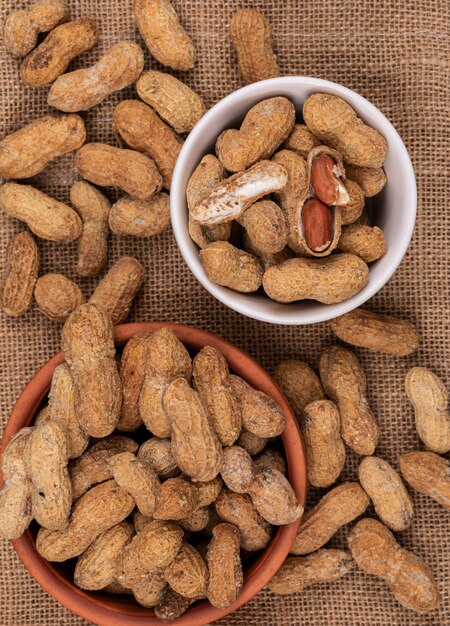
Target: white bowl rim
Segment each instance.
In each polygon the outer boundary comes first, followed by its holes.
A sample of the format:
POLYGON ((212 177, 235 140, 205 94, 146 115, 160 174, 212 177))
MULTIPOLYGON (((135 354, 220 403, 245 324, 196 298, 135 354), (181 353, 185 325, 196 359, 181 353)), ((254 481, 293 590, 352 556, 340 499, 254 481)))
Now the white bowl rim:
POLYGON ((170 205, 172 226, 179 250, 192 273, 208 292, 225 305, 239 313, 259 321, 285 325, 304 325, 326 321, 344 314, 362 305, 372 297, 387 283, 398 268, 406 253, 414 231, 417 208, 417 188, 415 175, 409 154, 403 141, 394 126, 378 108, 365 98, 353 90, 334 82, 315 77, 290 75, 261 81, 243 87, 226 96, 209 109, 189 134, 180 152, 174 169, 170 194, 170 205), (307 87, 330 92, 345 99, 349 98, 366 113, 376 117, 389 133, 389 140, 395 142, 411 183, 405 191, 405 201, 410 207, 410 217, 405 229, 398 236, 395 250, 391 250, 391 263, 389 269, 377 278, 372 278, 363 290, 351 298, 340 303, 331 305, 321 304, 321 312, 310 317, 297 312, 290 314, 283 310, 283 317, 273 313, 262 312, 252 305, 250 297, 242 302, 235 299, 233 291, 216 284, 207 278, 197 251, 194 256, 190 249, 191 241, 188 231, 177 217, 181 210, 186 211, 185 189, 181 183, 182 173, 189 164, 191 146, 201 140, 203 131, 221 111, 248 94, 270 97, 266 92, 267 88, 279 85, 281 90, 284 86, 292 86, 292 82, 307 87))

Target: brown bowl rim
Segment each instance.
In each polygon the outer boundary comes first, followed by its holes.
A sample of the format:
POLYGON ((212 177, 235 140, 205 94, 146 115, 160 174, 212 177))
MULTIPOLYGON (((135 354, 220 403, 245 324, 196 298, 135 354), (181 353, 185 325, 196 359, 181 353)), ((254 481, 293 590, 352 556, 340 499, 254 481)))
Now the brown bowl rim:
MULTIPOLYGON (((245 352, 230 342, 214 334, 189 326, 163 322, 140 322, 115 326, 115 345, 123 345, 136 333, 146 331, 153 332, 163 327, 170 327, 183 343, 197 349, 209 344, 220 350, 233 370, 255 388, 265 392, 277 402, 286 416, 286 428, 282 435, 288 466, 289 478, 299 500, 304 506, 306 497, 306 459, 302 440, 297 421, 285 397, 269 373, 245 352)), ((57 601, 76 614, 101 626, 116 626, 161 625, 161 621, 156 618, 152 610, 122 601, 121 597, 105 594, 94 595, 78 588, 38 554, 31 533, 27 530, 21 537, 11 542, 22 562, 38 583, 57 601)), ((301 519, 279 528, 268 547, 245 574, 243 590, 234 604, 224 609, 217 609, 204 600, 170 623, 179 626, 202 626, 215 621, 236 610, 255 595, 268 583, 284 562, 294 541, 301 519)), ((63 353, 58 353, 43 366, 27 384, 12 410, 5 429, 0 450, 1 455, 15 433, 21 428, 31 423, 48 392, 54 369, 64 361, 63 353)), ((4 485, 0 472, 0 486, 4 485)))

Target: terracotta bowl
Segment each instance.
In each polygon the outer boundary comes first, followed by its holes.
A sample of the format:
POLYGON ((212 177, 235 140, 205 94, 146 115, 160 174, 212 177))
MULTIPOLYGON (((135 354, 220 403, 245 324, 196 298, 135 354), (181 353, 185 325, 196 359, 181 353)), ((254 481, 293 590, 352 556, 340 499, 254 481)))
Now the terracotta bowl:
MULTIPOLYGON (((47 562, 38 553, 35 546, 36 525, 12 542, 22 562, 39 584, 60 603, 78 615, 101 626, 113 626, 162 625, 151 610, 138 605, 131 596, 106 594, 101 592, 87 592, 75 587, 72 578, 74 561, 60 564, 47 562)), ((168 325, 188 348, 199 349, 206 345, 214 346, 224 354, 232 370, 246 380, 249 384, 271 396, 281 407, 286 417, 286 428, 282 436, 287 460, 290 481, 300 501, 304 504, 306 492, 306 465, 301 436, 293 413, 277 385, 266 371, 245 353, 232 344, 212 334, 190 327, 173 324, 151 322, 120 325, 115 330, 116 345, 122 346, 137 332, 157 330, 168 325)), ((237 601, 226 609, 213 608, 207 601, 198 602, 179 618, 170 623, 179 625, 202 626, 216 620, 237 609, 255 595, 267 584, 283 563, 294 540, 300 519, 292 524, 279 528, 265 551, 257 555, 256 559, 246 572, 243 589, 237 601)), ((48 393, 54 369, 64 360, 62 352, 51 359, 32 379, 22 393, 12 411, 5 430, 0 452, 2 452, 14 434, 32 422, 48 393)))

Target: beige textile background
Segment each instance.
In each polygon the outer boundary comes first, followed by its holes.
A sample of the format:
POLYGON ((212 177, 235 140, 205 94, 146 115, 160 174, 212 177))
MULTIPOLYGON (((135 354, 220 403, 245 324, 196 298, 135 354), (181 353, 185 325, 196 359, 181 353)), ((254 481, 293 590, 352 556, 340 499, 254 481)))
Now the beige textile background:
MULTIPOLYGON (((194 70, 181 76, 204 97, 208 107, 241 85, 228 32, 230 17, 240 7, 253 6, 262 10, 272 23, 281 73, 308 75, 331 79, 357 91, 377 105, 397 127, 410 152, 418 179, 419 213, 414 239, 405 260, 390 283, 371 301, 370 307, 415 320, 423 333, 422 348, 406 360, 358 351, 368 375, 368 393, 382 430, 378 453, 397 466, 397 454, 420 447, 413 426, 413 416, 403 389, 404 374, 411 365, 428 365, 450 384, 449 261, 450 230, 449 111, 449 3, 445 0, 377 0, 309 1, 177 0, 175 4, 198 49, 198 62, 194 70)), ((224 626, 253 624, 287 626, 303 623, 342 625, 442 625, 450 623, 450 514, 427 498, 413 494, 416 514, 412 527, 398 538, 403 546, 410 547, 428 560, 437 578, 442 598, 440 609, 427 617, 401 609, 380 581, 356 571, 338 583, 313 588, 295 596, 281 598, 264 591, 235 614, 221 621, 224 626)), ((188 272, 170 232, 151 240, 111 239, 110 264, 123 254, 135 255, 146 267, 146 280, 129 320, 160 320, 190 324, 220 334, 246 350, 270 370, 281 359, 297 357, 316 365, 320 349, 333 340, 327 325, 294 328, 268 325, 237 315, 212 299, 188 272)), ((32 374, 58 349, 59 327, 34 311, 17 321, 0 316, 0 407, 3 426, 17 396, 32 374)), ((8 543, 0 542, 0 626, 74 626, 88 623, 57 604, 28 575, 8 543)), ((46 111, 46 89, 27 89, 20 84, 17 61, 0 48, 0 137, 46 111)), ((101 40, 94 50, 79 57, 73 68, 92 63, 104 49, 120 39, 137 37, 129 0, 69 0, 72 16, 96 15, 101 29, 101 40)), ((71 156, 57 161, 37 178, 36 185, 64 201, 68 199, 69 186, 74 180, 71 156)), ((85 115, 90 140, 115 142, 110 124, 114 103, 133 94, 130 88, 85 115)), ((61 271, 74 279, 75 245, 63 246, 40 241, 43 271, 61 271)), ((0 216, 0 257, 2 266, 7 240, 22 228, 19 222, 0 216)), ((22 2, 1 0, 0 19, 22 2)), ((343 478, 355 478, 356 459, 350 456, 343 478)), ((80 280, 83 290, 88 295, 95 281, 80 280)), ((343 531, 332 542, 333 546, 345 545, 343 531)), ((146 67, 158 67, 147 52, 146 67)), ((318 494, 310 492, 310 502, 314 502, 318 494)))

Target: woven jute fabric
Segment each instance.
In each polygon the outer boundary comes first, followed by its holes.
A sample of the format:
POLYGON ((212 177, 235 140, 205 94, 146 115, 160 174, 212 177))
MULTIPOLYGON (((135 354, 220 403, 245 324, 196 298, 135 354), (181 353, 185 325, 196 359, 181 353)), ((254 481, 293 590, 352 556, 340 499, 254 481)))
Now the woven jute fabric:
MULTIPOLYGON (((209 106, 242 85, 230 39, 229 22, 235 9, 251 6, 261 9, 272 24, 281 73, 315 76, 341 83, 368 98, 392 121, 407 145, 417 176, 419 199, 418 220, 413 240, 404 261, 387 286, 367 306, 416 321, 423 335, 422 347, 412 356, 402 359, 356 350, 367 372, 369 399, 382 429, 377 453, 398 467, 398 454, 421 447, 414 428, 413 413, 402 386, 407 369, 416 364, 430 367, 450 385, 449 363, 450 359, 450 262, 449 79, 449 3, 445 0, 376 0, 308 1, 179 0, 174 3, 199 52, 195 69, 181 78, 200 93, 209 106)), ((440 609, 425 617, 403 609, 391 596, 383 582, 356 570, 338 583, 317 586, 291 597, 277 597, 265 590, 234 614, 222 620, 223 626, 320 624, 347 625, 433 625, 450 623, 450 514, 429 499, 414 493, 415 518, 411 528, 398 536, 401 544, 427 559, 437 579, 441 598, 440 609)), ((110 237, 109 266, 123 254, 136 256, 146 267, 146 282, 132 310, 130 321, 157 320, 185 323, 215 332, 237 344, 270 370, 283 358, 301 358, 316 366, 320 350, 334 340, 328 326, 287 327, 264 324, 236 314, 213 299, 193 278, 179 253, 171 231, 150 240, 110 237)), ((3 426, 18 395, 35 371, 59 349, 60 327, 34 310, 18 320, 0 316, 1 416, 3 426)), ((69 612, 45 593, 26 571, 8 542, 0 542, 0 626, 72 626, 89 623, 69 612)), ((26 89, 19 80, 19 63, 2 48, 0 52, 0 136, 49 111, 46 103, 47 89, 26 89)), ((132 0, 69 0, 72 16, 95 15, 102 31, 98 46, 72 63, 74 68, 90 65, 109 46, 122 38, 139 38, 131 10, 132 0)), ((97 281, 75 277, 76 245, 60 245, 39 241, 43 272, 57 271, 77 280, 87 296, 97 281)), ((72 168, 73 155, 57 160, 35 179, 38 187, 63 201, 68 201, 69 188, 76 178, 72 168)), ((114 105, 121 99, 135 97, 130 87, 84 115, 90 140, 115 143, 111 122, 114 105)), ((0 257, 4 263, 4 248, 12 235, 24 228, 19 222, 0 215, 0 257)), ((357 458, 349 454, 343 479, 356 479, 357 458)), ((23 2, 1 0, 0 19, 23 2)), ((331 546, 345 546, 345 530, 332 539, 331 546)), ((146 53, 146 67, 158 68, 158 64, 146 53)), ((310 490, 308 504, 313 504, 320 494, 310 490)))

